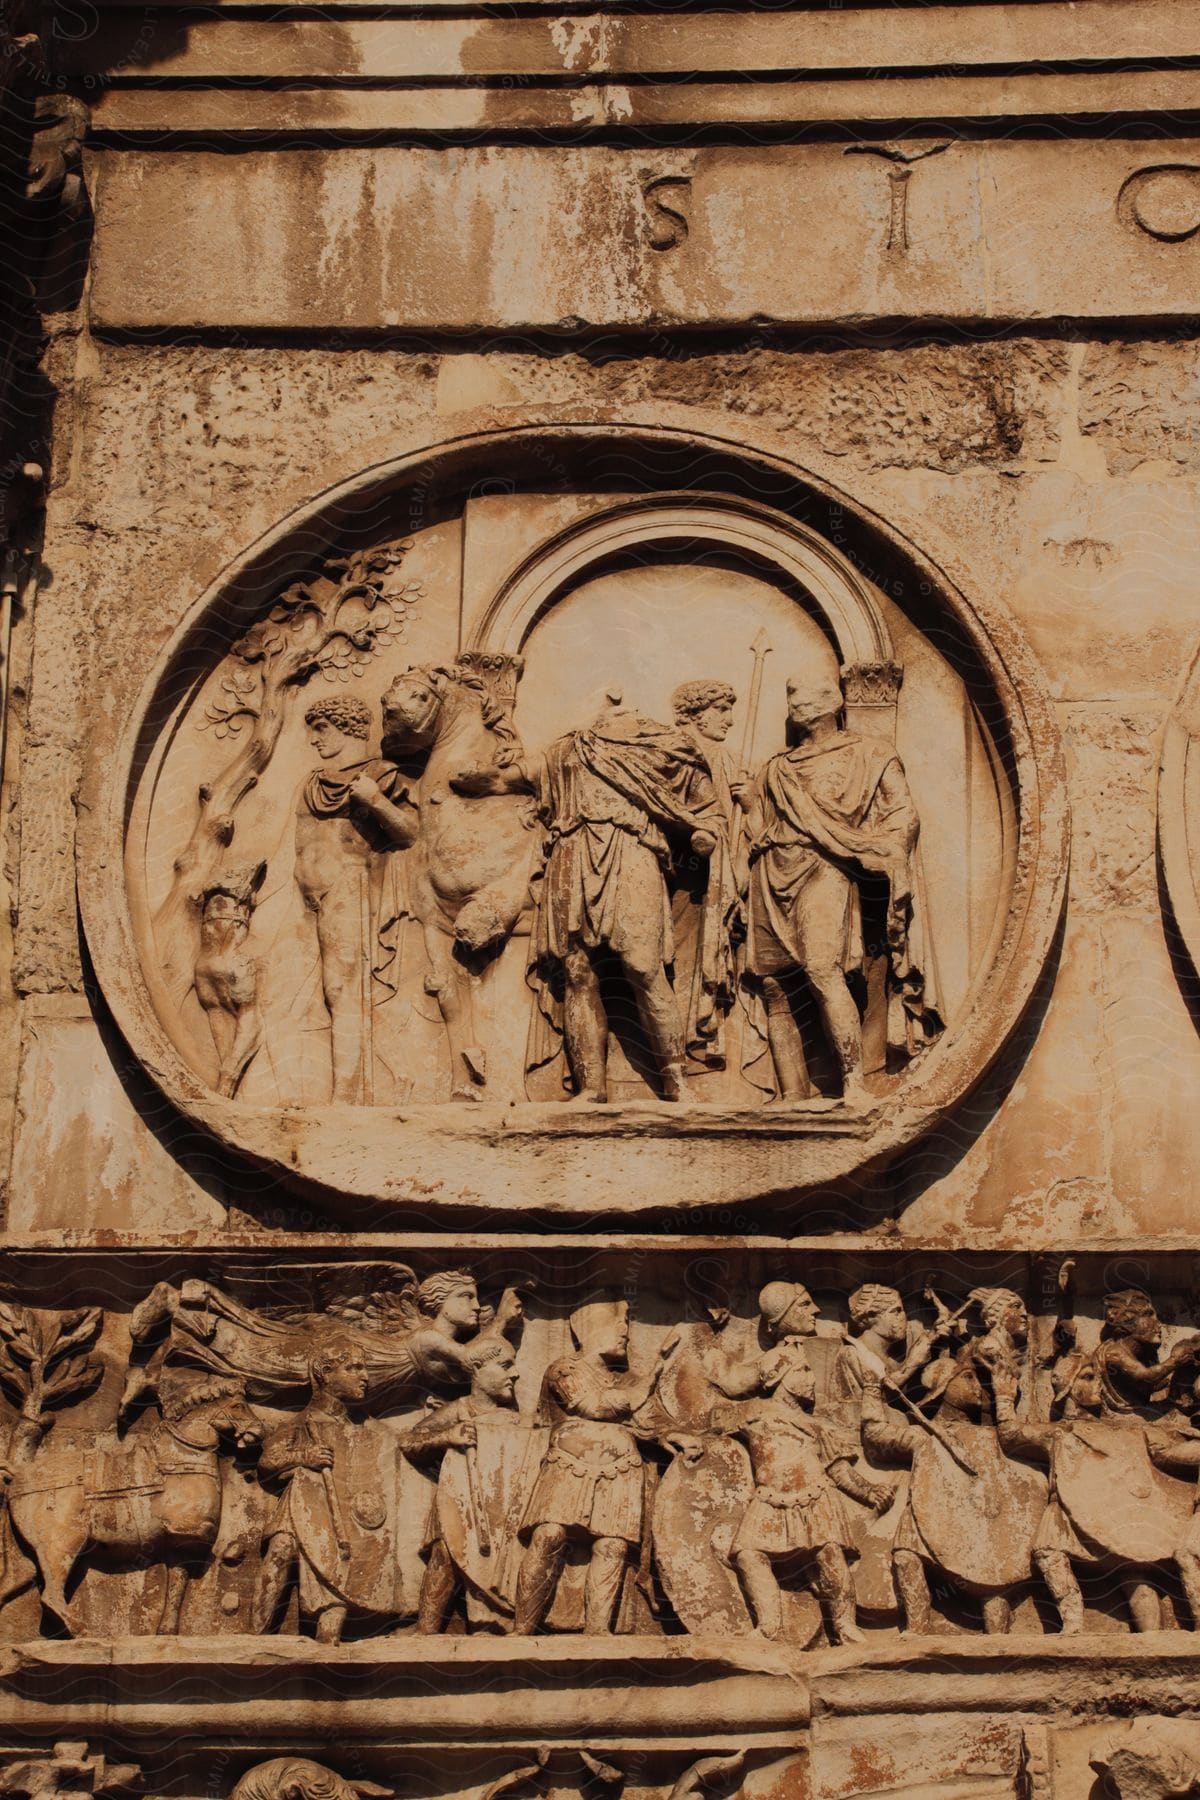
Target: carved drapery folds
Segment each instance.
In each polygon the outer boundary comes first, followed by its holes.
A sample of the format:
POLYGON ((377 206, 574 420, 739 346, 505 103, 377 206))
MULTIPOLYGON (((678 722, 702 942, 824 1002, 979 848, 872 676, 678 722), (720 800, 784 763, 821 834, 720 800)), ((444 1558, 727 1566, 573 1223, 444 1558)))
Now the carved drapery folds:
POLYGON ((233 1280, 159 1283, 128 1316, 4 1307, 4 1389, 8 1399, 1 1634, 212 1634, 307 1636, 325 1644, 394 1632, 426 1635, 763 1638, 801 1649, 952 1631, 1023 1637, 1198 1629, 1200 1558, 1195 1526, 1200 1333, 1163 1325, 1153 1299, 1139 1288, 1097 1294, 1076 1321, 1067 1269, 1056 1316, 1032 1315, 1014 1287, 981 1283, 951 1301, 932 1288, 909 1294, 871 1277, 819 1302, 792 1278, 735 1288, 701 1320, 680 1321, 604 1290, 546 1307, 511 1285, 483 1300, 472 1272, 346 1263, 233 1280))
MULTIPOLYGON (((125 890, 113 890, 107 828, 120 814, 108 759, 84 825, 99 880, 80 887, 97 964, 126 1031, 177 1101, 225 1139, 321 1185, 335 1205, 399 1200, 398 1165, 419 1181, 441 1168, 440 1135, 450 1130, 467 1186, 515 1195, 520 1154, 501 1122, 576 1142, 620 1128, 603 1187, 619 1209, 657 1182, 655 1106, 677 1109, 669 1131, 758 1131, 764 1160, 778 1128, 807 1147, 795 1188, 835 1179, 910 1139, 993 1057, 1032 986, 1061 902, 1065 820, 1057 739, 1033 672, 1010 640, 996 658, 983 623, 947 596, 945 640, 963 639, 953 661, 825 535, 785 511, 714 492, 617 498, 591 490, 580 445, 572 522, 558 528, 534 478, 505 496, 467 494, 446 520, 387 537, 372 506, 372 541, 362 547, 343 518, 340 545, 301 572, 240 580, 230 647, 213 662, 182 644, 169 673, 171 729, 161 730, 163 697, 147 696, 125 839, 125 890), (353 1157, 329 1108, 356 1107, 353 1157), (307 1126, 273 1144, 272 1114, 307 1126)), ((718 1203, 735 1178, 714 1148, 718 1203)))

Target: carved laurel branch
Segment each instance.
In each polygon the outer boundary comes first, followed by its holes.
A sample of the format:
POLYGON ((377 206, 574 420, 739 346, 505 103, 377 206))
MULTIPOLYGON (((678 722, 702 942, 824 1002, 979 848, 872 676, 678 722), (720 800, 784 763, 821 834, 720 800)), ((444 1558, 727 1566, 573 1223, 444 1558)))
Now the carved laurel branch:
POLYGON ((0 1303, 0 1386, 16 1402, 24 1419, 41 1423, 47 1410, 87 1391, 99 1381, 103 1372, 102 1364, 88 1355, 104 1321, 101 1309, 92 1307, 64 1313, 42 1312, 12 1304, 0 1303))

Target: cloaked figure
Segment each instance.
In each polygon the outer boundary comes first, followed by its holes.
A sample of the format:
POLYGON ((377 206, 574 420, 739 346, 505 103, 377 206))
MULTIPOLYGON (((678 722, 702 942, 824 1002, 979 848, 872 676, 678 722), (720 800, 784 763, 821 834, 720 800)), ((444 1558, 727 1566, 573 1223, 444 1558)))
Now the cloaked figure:
POLYGON ((916 891, 916 853, 920 824, 901 760, 891 746, 845 728, 841 687, 827 676, 795 675, 787 681, 789 748, 770 758, 753 782, 747 801, 751 865, 748 896, 746 968, 761 985, 777 1091, 782 1099, 805 1098, 810 1088, 804 1045, 793 1007, 799 981, 807 982, 848 1103, 865 1102, 864 1019, 878 1065, 911 1058, 943 1030, 943 1022, 923 945, 916 891))
POLYGON ((283 1490, 263 1533, 263 1551, 254 1603, 255 1629, 261 1633, 274 1629, 289 1589, 295 1584, 301 1619, 312 1619, 318 1643, 339 1643, 350 1610, 375 1616, 398 1613, 401 1604, 388 1497, 372 1483, 379 1462, 372 1439, 385 1429, 373 1421, 357 1421, 352 1412, 366 1399, 370 1375, 361 1349, 348 1334, 331 1337, 311 1356, 312 1398, 298 1418, 280 1426, 265 1439, 258 1474, 283 1490))
POLYGON ((463 769, 450 778, 451 788, 466 795, 531 792, 545 829, 547 850, 535 908, 530 974, 539 998, 535 1020, 551 1027, 531 1048, 530 1068, 552 1060, 561 1035, 576 1096, 581 1102, 606 1102, 609 1023, 599 963, 615 964, 631 992, 641 1034, 665 1101, 683 1101, 685 1043, 711 1029, 712 993, 701 982, 697 999, 704 1016, 684 1018, 670 979, 674 945, 668 878, 676 846, 707 863, 699 929, 701 966, 716 967, 735 900, 724 823, 708 762, 689 734, 622 709, 617 691, 591 727, 567 733, 538 756, 503 767, 463 769))
POLYGON ((568 1318, 574 1351, 556 1361, 545 1371, 538 1420, 551 1429, 519 1531, 526 1546, 516 1585, 514 1626, 518 1636, 539 1632, 553 1604, 571 1542, 583 1547, 587 1563, 581 1627, 590 1636, 622 1629, 626 1579, 645 1544, 646 1478, 642 1446, 691 1457, 700 1455, 699 1441, 664 1422, 643 1426, 637 1417, 652 1397, 663 1372, 662 1354, 648 1372, 638 1375, 628 1367, 629 1307, 624 1300, 594 1300, 575 1309, 568 1318))
POLYGON ((513 1607, 509 1574, 515 1567, 515 1509, 529 1436, 516 1409, 514 1353, 504 1339, 494 1338, 476 1344, 470 1392, 446 1404, 436 1406, 398 1439, 403 1452, 416 1462, 438 1462, 437 1482, 422 1548, 426 1566, 418 1607, 418 1629, 431 1635, 444 1631, 456 1602, 461 1601, 468 1628, 500 1630, 511 1628, 513 1607))

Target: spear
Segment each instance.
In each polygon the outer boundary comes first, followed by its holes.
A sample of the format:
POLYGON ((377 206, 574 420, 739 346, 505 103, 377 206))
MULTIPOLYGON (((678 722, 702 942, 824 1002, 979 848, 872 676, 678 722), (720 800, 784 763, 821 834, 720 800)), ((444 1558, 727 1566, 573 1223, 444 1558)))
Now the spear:
POLYGON ((476 1445, 470 1444, 465 1447, 465 1455, 469 1497, 480 1550, 483 1555, 490 1555, 492 1545, 488 1520, 481 1488, 476 1445))
MULTIPOLYGON (((753 664, 738 768, 736 774, 739 779, 745 777, 756 734, 761 701, 765 658, 771 653, 772 647, 765 628, 760 628, 750 646, 753 664)), ((741 805, 734 805, 730 838, 730 856, 735 859, 745 827, 745 815, 741 805)))
POLYGON ((344 1561, 349 1558, 351 1550, 349 1535, 341 1505, 333 1469, 326 1467, 320 1473, 332 1522, 340 1560, 344 1561))
POLYGON ((978 1472, 959 1450, 947 1433, 904 1393, 900 1386, 885 1377, 883 1384, 901 1403, 912 1418, 921 1425, 932 1438, 938 1442, 955 1463, 973 1478, 978 1478, 978 1472))
POLYGON ((746 770, 756 733, 761 699, 765 658, 771 653, 772 647, 765 628, 760 628, 750 647, 753 659, 753 668, 747 704, 747 710, 740 755, 741 770, 746 770))
POLYGON ((365 1104, 373 1106, 375 1081, 373 1029, 373 998, 374 927, 370 877, 368 869, 364 866, 360 876, 360 931, 361 941, 360 958, 361 1044, 360 1057, 363 1098, 365 1104))

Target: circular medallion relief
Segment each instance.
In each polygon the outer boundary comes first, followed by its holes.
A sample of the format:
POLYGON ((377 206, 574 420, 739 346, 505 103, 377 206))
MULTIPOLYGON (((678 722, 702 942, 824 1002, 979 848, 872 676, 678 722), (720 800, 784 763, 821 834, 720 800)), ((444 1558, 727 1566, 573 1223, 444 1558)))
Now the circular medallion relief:
POLYGON ((1191 967, 1191 1001, 1195 1000, 1195 977, 1200 971, 1200 652, 1196 653, 1164 730, 1159 768, 1157 806, 1157 830, 1160 864, 1172 922, 1191 967))
POLYGON ((346 1219, 481 1215, 491 1209, 603 1217, 740 1204, 788 1227, 940 1120, 996 1055, 1034 988, 1061 908, 1066 822, 1059 743, 1035 671, 1006 622, 985 621, 907 546, 789 471, 713 461, 703 488, 676 486, 671 433, 630 435, 623 458, 582 429, 481 439, 365 478, 356 493, 292 526, 199 606, 144 695, 86 836, 81 900, 98 972, 130 1043, 176 1104, 229 1145, 309 1188, 346 1219))

